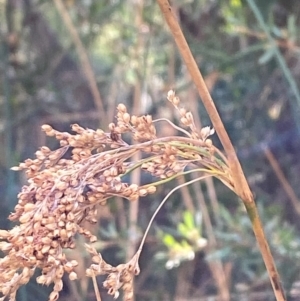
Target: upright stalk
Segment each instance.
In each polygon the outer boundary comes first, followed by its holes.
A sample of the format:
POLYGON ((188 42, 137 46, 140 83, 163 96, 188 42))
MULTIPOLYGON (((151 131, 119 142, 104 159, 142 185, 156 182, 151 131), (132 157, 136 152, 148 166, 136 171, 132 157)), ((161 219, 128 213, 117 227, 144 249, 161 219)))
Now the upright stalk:
POLYGON ((254 233, 257 241, 265 264, 268 272, 271 284, 277 301, 281 301, 286 300, 281 285, 280 277, 278 273, 264 233, 255 202, 252 194, 232 144, 217 110, 198 67, 188 45, 170 5, 167 0, 157 0, 161 10, 174 38, 178 48, 190 74, 196 86, 213 125, 223 146, 229 162, 234 189, 236 193, 242 200, 247 210, 248 215, 251 221, 254 233))
POLYGON ((97 81, 86 50, 82 42, 78 32, 62 0, 53 0, 58 12, 60 15, 66 27, 69 32, 73 42, 76 48, 81 65, 84 73, 88 82, 89 87, 94 100, 95 108, 97 109, 99 116, 98 116, 101 124, 106 124, 106 117, 103 104, 103 101, 98 88, 97 81))
POLYGON ((294 190, 288 181, 283 172, 280 166, 278 161, 277 161, 269 147, 265 147, 267 148, 264 148, 264 153, 270 164, 274 172, 291 202, 297 214, 300 216, 300 202, 294 190))

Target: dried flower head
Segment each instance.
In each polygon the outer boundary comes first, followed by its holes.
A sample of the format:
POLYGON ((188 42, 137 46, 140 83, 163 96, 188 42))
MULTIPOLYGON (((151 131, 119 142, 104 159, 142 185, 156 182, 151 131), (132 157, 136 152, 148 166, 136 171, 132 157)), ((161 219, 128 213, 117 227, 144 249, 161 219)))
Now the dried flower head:
MULTIPOLYGON (((179 100, 174 91, 169 91, 168 97, 180 114, 182 124, 189 128, 189 132, 182 130, 187 136, 179 136, 158 138, 151 115, 139 116, 130 115, 124 103, 117 106, 117 122, 109 124, 109 131, 86 129, 74 123, 71 127, 74 134, 57 131, 49 125, 43 125, 42 130, 49 136, 55 137, 61 145, 57 150, 51 150, 44 145, 35 154, 37 158, 25 160, 12 170, 24 170, 29 182, 22 187, 14 212, 10 214, 9 219, 20 223, 8 231, 0 230, 0 249, 7 255, 0 259, 0 291, 3 296, 0 301, 7 297, 15 301, 17 289, 28 282, 37 268, 41 270, 41 275, 36 278, 38 283, 47 285, 54 284, 49 300, 56 301, 63 286, 62 277, 66 272, 71 280, 78 279, 74 268, 79 264, 74 260, 69 260, 63 250, 75 248, 74 236, 80 234, 90 242, 94 242, 98 239, 84 226, 85 222, 97 223, 97 211, 100 206, 104 206, 111 197, 118 196, 133 201, 156 191, 156 186, 179 175, 184 174, 187 165, 199 170, 218 176, 228 187, 232 186, 228 167, 221 154, 207 137, 214 133, 208 126, 198 131, 195 126, 192 113, 178 107, 179 100), (143 186, 126 182, 123 177, 136 168, 141 168, 153 176, 153 181, 143 186), (128 145, 122 138, 123 133, 131 135, 133 143, 128 145), (132 158, 136 152, 143 152, 142 160, 135 162, 132 158)), ((114 267, 106 263, 96 250, 86 245, 94 263, 87 270, 87 276, 109 274, 103 286, 116 298, 121 287, 124 292, 126 301, 132 300, 133 292, 132 283, 134 275, 139 273, 138 262, 139 252, 127 263, 114 267)))

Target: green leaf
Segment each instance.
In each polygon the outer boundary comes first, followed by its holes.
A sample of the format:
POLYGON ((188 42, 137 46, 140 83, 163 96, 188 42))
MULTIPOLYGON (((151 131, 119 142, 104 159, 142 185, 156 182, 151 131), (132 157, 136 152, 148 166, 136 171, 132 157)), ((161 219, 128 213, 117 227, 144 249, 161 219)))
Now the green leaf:
POLYGON ((183 219, 184 223, 187 227, 189 230, 190 228, 190 230, 195 228, 195 225, 193 216, 191 212, 189 211, 185 211, 183 214, 183 219))
POLYGON ((273 26, 271 30, 272 32, 275 36, 275 37, 280 38, 284 37, 282 36, 282 32, 277 26, 273 26))
POLYGON ((188 250, 192 249, 190 244, 185 240, 182 240, 181 243, 182 248, 184 249, 188 249, 188 250))
POLYGON ((274 57, 275 53, 275 48, 273 47, 269 47, 265 52, 259 59, 258 61, 260 65, 261 63, 262 65, 267 63, 268 62, 274 57))
POLYGON ((181 235, 185 237, 187 236, 189 232, 189 228, 184 224, 183 223, 179 223, 178 228, 177 226, 178 231, 181 235))
POLYGON ((288 34, 289 38, 291 41, 295 41, 297 38, 297 31, 296 20, 295 15, 291 15, 288 17, 287 24, 288 34))
POLYGON ((165 234, 162 240, 163 240, 163 242, 166 246, 170 247, 174 247, 175 244, 176 246, 176 241, 174 237, 169 234, 165 234))
POLYGON ((231 6, 237 8, 241 8, 242 7, 241 2, 241 0, 231 0, 230 3, 231 6))

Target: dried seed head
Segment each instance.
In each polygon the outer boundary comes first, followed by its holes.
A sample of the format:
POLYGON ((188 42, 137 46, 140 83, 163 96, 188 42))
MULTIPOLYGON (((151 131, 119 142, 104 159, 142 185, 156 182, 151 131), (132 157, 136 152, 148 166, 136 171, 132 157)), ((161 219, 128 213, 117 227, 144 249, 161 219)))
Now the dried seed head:
POLYGON ((0 230, 0 238, 3 239, 10 237, 9 236, 9 232, 6 230, 0 230))
POLYGON ((123 121, 126 123, 129 123, 130 121, 130 115, 128 113, 124 113, 122 117, 123 117, 123 121))
POLYGON ((115 126, 116 127, 114 123, 110 123, 109 126, 108 126, 110 131, 111 131, 115 130, 115 126))
POLYGON ((38 276, 36 279, 37 283, 42 284, 42 285, 46 284, 47 280, 47 279, 46 275, 40 275, 42 276, 38 276))
POLYGON ((169 90, 167 94, 167 99, 170 101, 172 101, 175 96, 175 91, 173 90, 169 90))
POLYGON ((62 290, 63 286, 63 281, 60 279, 58 279, 57 281, 56 279, 53 290, 58 292, 62 290))
MULTIPOLYGON (((96 130, 86 129, 76 124, 72 125, 73 134, 55 130, 49 125, 43 125, 42 128, 48 136, 54 136, 62 147, 52 151, 45 145, 36 152, 36 159, 27 159, 13 170, 25 170, 29 182, 18 195, 19 201, 9 219, 20 223, 10 231, 0 230, 0 238, 6 241, 0 242, 0 249, 7 254, 0 262, 0 293, 14 301, 18 287, 28 282, 37 267, 43 274, 36 279, 38 283, 49 285, 54 283, 54 289, 50 296, 50 301, 58 299, 58 292, 62 290, 62 278, 65 272, 69 274, 71 280, 77 279, 77 275, 74 269, 79 263, 74 260, 70 262, 63 250, 75 248, 74 237, 79 234, 93 242, 97 239, 86 227, 86 223, 97 223, 97 206, 106 204, 111 197, 118 196, 133 201, 156 191, 156 185, 141 185, 126 183, 123 175, 129 173, 133 167, 139 167, 141 162, 133 161, 132 154, 141 150, 146 154, 142 169, 154 176, 165 179, 183 171, 188 163, 214 162, 214 169, 218 165, 214 160, 214 149, 211 140, 206 138, 214 132, 209 128, 204 128, 200 131, 196 131, 192 113, 178 107, 180 100, 171 89, 168 93, 168 98, 179 112, 182 123, 189 128, 190 133, 183 131, 189 138, 188 144, 174 136, 162 140, 158 139, 151 115, 137 116, 130 116, 125 105, 119 103, 116 123, 110 123, 108 133, 100 129, 96 130), (131 144, 122 140, 123 133, 128 133, 135 142, 131 144), (198 151, 202 146, 206 150, 202 154, 198 151)), ((108 274, 104 285, 110 294, 117 298, 120 289, 124 290, 125 301, 131 301, 133 296, 132 283, 134 275, 139 273, 137 258, 133 258, 130 262, 114 267, 105 262, 101 255, 91 246, 87 246, 87 250, 91 254, 93 263, 86 271, 88 276, 108 274)))
POLYGON ((205 143, 208 147, 212 147, 213 144, 211 139, 207 139, 206 138, 205 143))
POLYGON ((117 106, 117 110, 124 113, 127 112, 126 106, 122 103, 121 103, 117 106))
POLYGON ((59 297, 59 293, 56 291, 52 291, 49 296, 49 301, 56 301, 59 297))
POLYGON ((45 125, 41 125, 43 126, 41 127, 43 131, 48 132, 52 131, 53 129, 50 125, 44 124, 45 125))
POLYGON ((147 195, 148 193, 147 189, 140 189, 139 192, 139 196, 143 196, 142 197, 147 195))
POLYGON ((154 186, 150 186, 146 188, 148 189, 147 190, 148 194, 152 194, 152 193, 156 192, 156 187, 154 186))
POLYGON ((76 280, 78 278, 76 273, 73 271, 69 274, 69 279, 72 280, 76 280))
POLYGON ((212 130, 209 126, 205 126, 207 127, 202 128, 200 132, 201 137, 204 142, 209 136, 210 136, 214 134, 215 131, 212 127, 212 130))

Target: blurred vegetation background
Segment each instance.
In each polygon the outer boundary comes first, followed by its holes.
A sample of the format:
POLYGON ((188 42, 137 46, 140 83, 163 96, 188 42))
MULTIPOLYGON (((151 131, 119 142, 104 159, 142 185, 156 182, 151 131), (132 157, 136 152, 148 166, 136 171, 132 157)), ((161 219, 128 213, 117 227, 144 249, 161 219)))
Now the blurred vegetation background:
MULTIPOLYGON (((0 0, 0 228, 11 228, 7 216, 17 202, 17 193, 26 182, 24 175, 11 172, 10 167, 29 157, 41 146, 57 147, 54 140, 45 137, 39 126, 46 123, 59 130, 70 131, 70 124, 77 123, 85 127, 107 129, 108 123, 113 121, 116 105, 122 101, 133 113, 178 119, 171 106, 166 100, 166 92, 172 87, 180 97, 183 104, 194 112, 198 124, 206 125, 210 123, 155 1, 143 0, 0 0)), ((256 198, 268 238, 289 300, 300 300, 300 220, 300 161, 299 157, 300 139, 300 7, 297 0, 173 0, 172 4, 235 147, 256 198)), ((251 225, 239 200, 222 184, 213 180, 207 180, 175 193, 160 212, 151 231, 141 258, 141 273, 135 281, 136 300, 254 300, 274 300, 266 271, 252 233, 251 225)), ((134 204, 118 199, 113 200, 99 212, 99 224, 91 229, 100 238, 97 247, 107 261, 113 264, 121 263, 132 255, 155 209, 166 194, 184 178, 160 188, 156 195, 145 198, 134 204)), ((79 280, 71 283, 67 278, 60 300, 76 301, 96 300, 91 284, 84 275, 88 264, 82 240, 78 237, 78 249, 69 254, 82 264, 78 269, 79 280)), ((47 288, 39 286, 33 281, 19 292, 18 301, 47 300, 47 288)), ((173 135, 171 128, 158 126, 159 135, 173 135)), ((147 181, 137 172, 132 175, 131 182, 147 181)), ((98 279, 103 300, 112 300, 101 288, 102 279, 98 279)), ((218 137, 213 137, 214 143, 219 146, 218 137)))

